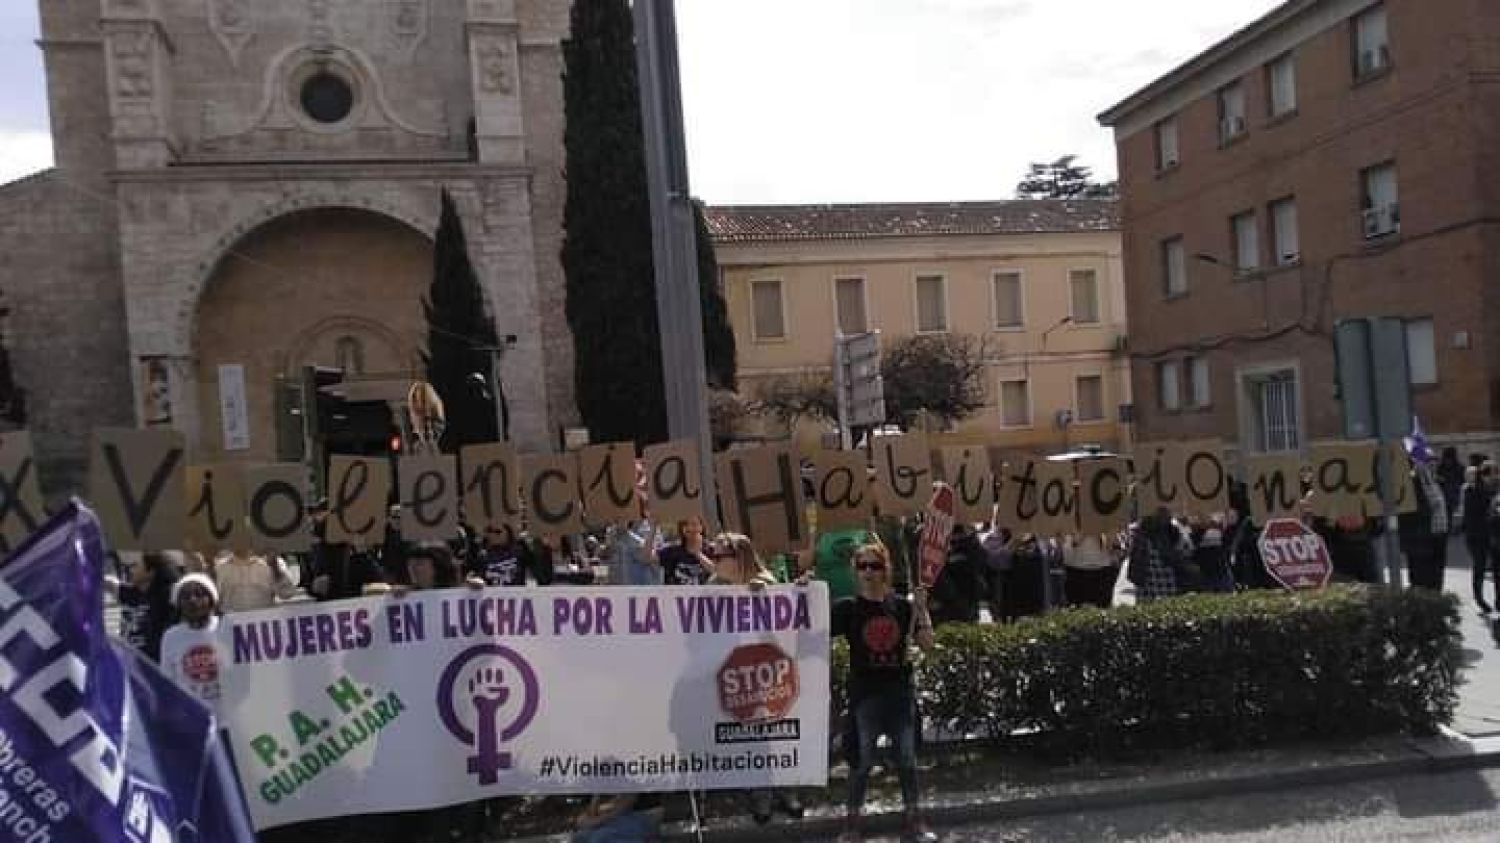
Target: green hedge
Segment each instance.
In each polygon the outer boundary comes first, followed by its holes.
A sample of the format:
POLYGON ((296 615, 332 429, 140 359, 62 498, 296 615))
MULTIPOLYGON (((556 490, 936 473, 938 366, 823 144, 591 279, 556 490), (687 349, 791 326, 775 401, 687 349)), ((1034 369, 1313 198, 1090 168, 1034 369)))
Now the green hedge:
MULTIPOLYGON (((938 629, 937 646, 918 661, 923 714, 930 724, 994 739, 1023 741, 1050 754, 1076 756, 1191 747, 1235 748, 1316 736, 1350 737, 1397 732, 1428 734, 1450 720, 1456 706, 1460 652, 1457 601, 1449 595, 1338 585, 1321 592, 1298 595, 1266 591, 1224 595, 1196 595, 1110 610, 1069 610, 1011 625, 951 625, 938 629)), ((834 710, 845 708, 847 654, 841 643, 834 648, 834 710)))

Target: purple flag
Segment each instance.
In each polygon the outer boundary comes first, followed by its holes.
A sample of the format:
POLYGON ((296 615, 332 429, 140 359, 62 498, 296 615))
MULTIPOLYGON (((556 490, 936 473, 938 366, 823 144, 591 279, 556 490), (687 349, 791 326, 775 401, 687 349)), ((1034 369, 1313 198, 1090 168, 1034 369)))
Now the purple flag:
POLYGON ((31 537, 0 569, 0 787, 11 799, 0 817, 0 838, 28 843, 99 841, 106 843, 254 843, 246 806, 210 710, 159 672, 155 665, 105 635, 102 608, 103 542, 95 515, 75 500, 31 537))

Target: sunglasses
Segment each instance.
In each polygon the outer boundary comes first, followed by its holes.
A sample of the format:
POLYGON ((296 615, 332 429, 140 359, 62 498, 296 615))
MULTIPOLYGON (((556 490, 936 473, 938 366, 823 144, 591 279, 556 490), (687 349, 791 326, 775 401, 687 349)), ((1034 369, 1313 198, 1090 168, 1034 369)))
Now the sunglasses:
POLYGON ((884 563, 878 561, 856 562, 856 569, 862 571, 874 571, 883 572, 887 569, 884 563))

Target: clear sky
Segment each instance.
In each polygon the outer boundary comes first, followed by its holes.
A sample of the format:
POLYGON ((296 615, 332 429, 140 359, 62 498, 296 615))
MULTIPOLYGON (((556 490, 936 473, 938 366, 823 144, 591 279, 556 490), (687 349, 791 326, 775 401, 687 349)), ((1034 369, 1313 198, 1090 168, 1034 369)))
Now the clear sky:
MULTIPOLYGON (((992 199, 1008 197, 1029 163, 1075 152, 1102 177, 1112 177, 1115 167, 1112 136, 1095 122, 1097 113, 1279 4, 1280 0, 678 0, 684 101, 693 192, 714 204, 992 199)), ((34 0, 0 0, 0 183, 51 164, 51 151, 34 0)))

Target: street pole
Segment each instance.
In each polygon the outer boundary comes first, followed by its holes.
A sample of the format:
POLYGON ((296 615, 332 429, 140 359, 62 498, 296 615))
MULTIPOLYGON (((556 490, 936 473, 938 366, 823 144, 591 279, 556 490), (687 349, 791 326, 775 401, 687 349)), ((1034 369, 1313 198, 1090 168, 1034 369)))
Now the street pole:
POLYGON ((706 371, 695 236, 684 139, 674 4, 673 0, 634 0, 633 12, 644 143, 651 214, 654 266, 666 405, 670 435, 675 439, 694 439, 699 445, 704 508, 712 527, 719 521, 714 503, 713 460, 706 396, 706 371))

